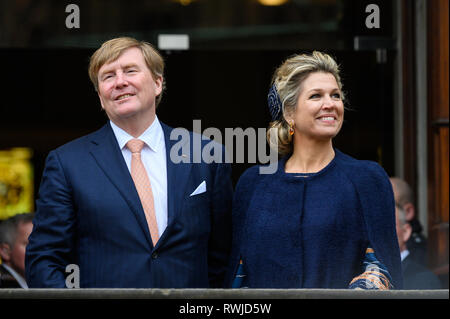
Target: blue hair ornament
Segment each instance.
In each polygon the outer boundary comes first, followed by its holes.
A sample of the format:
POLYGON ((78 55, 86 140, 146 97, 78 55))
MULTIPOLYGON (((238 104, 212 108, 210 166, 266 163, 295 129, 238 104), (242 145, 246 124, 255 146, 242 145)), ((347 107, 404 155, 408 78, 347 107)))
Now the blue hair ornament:
POLYGON ((275 84, 273 84, 270 89, 269 91, 268 98, 268 105, 272 121, 278 120, 279 119, 281 115, 282 103, 280 98, 275 84))

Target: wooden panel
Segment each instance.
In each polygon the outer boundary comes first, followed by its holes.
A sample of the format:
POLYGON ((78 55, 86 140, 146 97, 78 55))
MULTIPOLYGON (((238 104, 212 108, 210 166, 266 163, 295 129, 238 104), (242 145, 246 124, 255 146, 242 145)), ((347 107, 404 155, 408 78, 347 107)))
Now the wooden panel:
POLYGON ((449 231, 448 224, 442 224, 440 225, 435 225, 429 232, 428 241, 432 243, 432 249, 429 249, 429 256, 431 263, 431 268, 433 272, 439 275, 448 274, 449 264, 449 251, 448 247, 449 235, 449 231))
POLYGON ((429 219, 431 226, 442 223, 449 223, 449 168, 448 164, 449 160, 449 147, 448 143, 449 139, 449 127, 439 127, 437 128, 433 128, 433 141, 432 148, 433 150, 432 179, 429 181, 433 183, 433 191, 430 199, 433 203, 435 214, 430 214, 429 219))
POLYGON ((433 17, 434 24, 433 29, 435 33, 435 38, 439 39, 438 43, 434 43, 434 52, 433 56, 439 64, 439 67, 433 68, 431 76, 437 80, 433 83, 437 86, 436 89, 439 93, 434 99, 439 107, 435 109, 435 118, 444 120, 447 119, 447 126, 448 128, 449 108, 449 66, 448 62, 449 56, 449 0, 438 0, 434 7, 436 11, 433 12, 434 18, 433 17))
POLYGON ((428 185, 428 245, 430 265, 436 274, 448 276, 449 268, 449 160, 449 68, 448 62, 449 56, 449 34, 448 30, 449 26, 448 16, 449 4, 448 0, 427 0, 428 48, 427 78, 428 84, 428 185))
POLYGON ((448 126, 449 112, 449 66, 448 62, 449 56, 449 0, 427 0, 428 8, 428 59, 429 63, 427 71, 430 97, 429 101, 434 104, 430 104, 432 121, 441 123, 448 126))
POLYGON ((404 179, 412 188, 414 193, 417 194, 417 170, 415 161, 412 161, 411 158, 415 158, 417 153, 416 122, 416 113, 417 105, 415 96, 417 89, 416 89, 415 54, 415 6, 414 1, 406 0, 401 0, 402 20, 402 80, 403 84, 402 87, 403 109, 402 113, 403 123, 403 151, 404 155, 403 168, 404 179))
POLYGON ((440 199, 439 204, 440 204, 439 211, 440 212, 439 216, 440 218, 439 223, 449 223, 449 127, 444 127, 439 129, 439 140, 437 141, 439 146, 439 153, 438 165, 440 165, 439 180, 440 199))
POLYGON ((436 274, 448 274, 449 254, 449 191, 449 127, 439 127, 434 129, 433 140, 433 172, 431 181, 433 184, 429 186, 433 191, 429 193, 430 210, 429 211, 429 256, 430 264, 436 274))

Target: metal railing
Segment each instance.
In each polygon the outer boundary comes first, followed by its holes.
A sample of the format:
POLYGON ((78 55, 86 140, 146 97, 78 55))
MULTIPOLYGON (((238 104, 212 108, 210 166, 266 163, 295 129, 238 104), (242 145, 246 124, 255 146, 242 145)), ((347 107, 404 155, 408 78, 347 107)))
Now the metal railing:
POLYGON ((394 290, 386 291, 364 290, 326 289, 0 289, 0 299, 449 299, 449 289, 437 290, 394 290))

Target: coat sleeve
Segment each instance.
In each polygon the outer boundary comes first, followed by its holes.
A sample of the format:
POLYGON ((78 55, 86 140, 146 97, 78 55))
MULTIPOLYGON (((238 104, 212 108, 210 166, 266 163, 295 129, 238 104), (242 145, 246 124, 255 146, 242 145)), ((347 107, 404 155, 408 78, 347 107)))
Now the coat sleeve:
MULTIPOLYGON (((212 211, 211 236, 210 234, 208 253, 209 283, 211 288, 223 288, 224 277, 229 259, 231 240, 231 213, 233 190, 231 179, 231 165, 223 160, 222 163, 217 164, 215 171, 211 213, 212 211)), ((224 148, 222 153, 225 154, 224 148)))
POLYGON ((26 249, 25 264, 25 268, 27 284, 31 288, 65 288, 65 269, 67 265, 71 263, 73 250, 73 243, 75 223, 74 210, 71 192, 58 156, 57 151, 52 151, 47 158, 39 191, 39 197, 36 203, 36 209, 32 232, 29 238, 29 242, 26 249))
POLYGON ((256 181, 255 177, 258 173, 257 172, 258 166, 253 166, 245 171, 238 180, 233 198, 232 211, 232 241, 231 256, 229 260, 228 268, 226 273, 225 286, 227 288, 231 288, 236 277, 235 277, 240 263, 242 238, 244 230, 246 213, 256 181))
POLYGON ((384 265, 391 276, 394 289, 402 289, 403 285, 401 266, 401 262, 395 223, 395 202, 391 184, 385 171, 376 162, 365 162, 368 164, 355 171, 356 175, 354 180, 363 212, 369 244, 374 251, 377 259, 384 265))

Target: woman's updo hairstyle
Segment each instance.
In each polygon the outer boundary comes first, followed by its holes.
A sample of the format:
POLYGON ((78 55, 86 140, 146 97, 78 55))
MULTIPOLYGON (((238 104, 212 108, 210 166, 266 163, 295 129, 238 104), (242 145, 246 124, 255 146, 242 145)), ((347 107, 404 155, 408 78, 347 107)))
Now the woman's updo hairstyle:
POLYGON ((318 72, 331 73, 335 78, 341 93, 342 100, 344 100, 344 94, 342 91, 342 85, 339 73, 340 73, 339 67, 333 58, 329 55, 315 50, 312 54, 308 54, 294 55, 283 62, 276 70, 273 76, 268 97, 269 108, 272 118, 267 133, 267 137, 270 147, 275 148, 276 145, 271 141, 271 128, 275 128, 277 133, 278 147, 278 154, 283 155, 290 154, 293 150, 292 135, 289 134, 289 124, 286 120, 286 117, 294 113, 296 108, 303 82, 311 73, 318 72))

